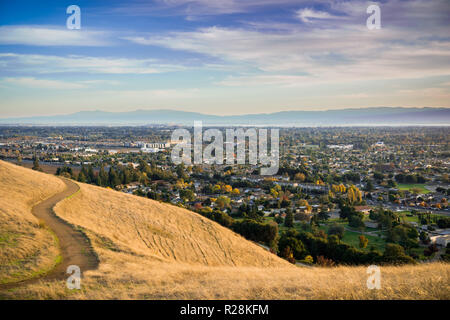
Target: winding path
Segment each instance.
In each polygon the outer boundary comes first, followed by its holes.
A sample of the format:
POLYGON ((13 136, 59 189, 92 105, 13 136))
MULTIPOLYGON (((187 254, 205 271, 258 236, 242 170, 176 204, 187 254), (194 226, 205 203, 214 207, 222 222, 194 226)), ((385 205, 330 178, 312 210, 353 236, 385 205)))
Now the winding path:
POLYGON ((66 280, 70 275, 66 273, 67 267, 71 265, 79 266, 82 274, 86 271, 98 268, 98 260, 88 240, 83 234, 68 223, 56 216, 53 210, 54 206, 59 202, 79 191, 79 186, 75 183, 67 179, 61 178, 67 187, 63 192, 56 194, 49 198, 39 203, 32 208, 33 215, 45 222, 46 226, 54 232, 59 241, 60 253, 62 258, 62 262, 55 266, 52 270, 41 276, 12 283, 4 284, 0 285, 0 289, 6 289, 15 287, 20 285, 33 283, 39 280, 66 280))

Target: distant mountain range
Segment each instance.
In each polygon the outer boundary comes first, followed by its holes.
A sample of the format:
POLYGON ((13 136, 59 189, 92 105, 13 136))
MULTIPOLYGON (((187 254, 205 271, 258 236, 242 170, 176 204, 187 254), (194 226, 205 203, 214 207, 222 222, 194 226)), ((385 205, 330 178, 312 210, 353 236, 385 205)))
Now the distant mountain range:
POLYGON ((193 112, 169 110, 139 110, 127 112, 85 111, 65 115, 12 118, 6 118, 0 119, 0 125, 84 125, 166 125, 192 125, 194 121, 202 121, 204 125, 230 125, 257 126, 261 125, 309 127, 322 126, 372 126, 439 125, 446 126, 450 125, 450 108, 411 108, 389 107, 375 107, 373 108, 329 110, 325 111, 285 111, 269 113, 223 116, 211 115, 193 112))

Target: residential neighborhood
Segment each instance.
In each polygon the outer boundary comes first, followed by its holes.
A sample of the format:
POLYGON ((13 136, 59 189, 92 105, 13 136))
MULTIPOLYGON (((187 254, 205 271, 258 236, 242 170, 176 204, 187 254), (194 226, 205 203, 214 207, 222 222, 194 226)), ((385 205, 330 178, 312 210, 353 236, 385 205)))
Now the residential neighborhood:
POLYGON ((337 226, 343 227, 342 242, 359 247, 358 237, 363 236, 370 240, 361 250, 384 250, 387 243, 395 238, 391 233, 395 226, 406 226, 415 230, 415 242, 404 247, 415 259, 426 260, 444 252, 449 240, 449 227, 450 211, 447 200, 450 192, 449 173, 448 129, 436 128, 283 128, 280 133, 280 168, 275 176, 260 175, 260 165, 231 165, 208 163, 197 165, 172 165, 170 153, 175 143, 169 137, 170 127, 148 127, 121 128, 117 131, 110 128, 27 128, 22 135, 17 135, 14 127, 0 128, 0 155, 2 159, 55 174, 68 176, 81 182, 92 183, 186 208, 207 216, 221 214, 234 221, 252 220, 262 224, 276 225, 279 235, 288 230, 286 220, 292 219, 292 227, 300 232, 305 231, 324 237, 332 235, 337 226), (385 211, 390 213, 393 224, 374 219, 375 212, 385 211), (361 217, 352 223, 342 212, 346 205, 361 217))

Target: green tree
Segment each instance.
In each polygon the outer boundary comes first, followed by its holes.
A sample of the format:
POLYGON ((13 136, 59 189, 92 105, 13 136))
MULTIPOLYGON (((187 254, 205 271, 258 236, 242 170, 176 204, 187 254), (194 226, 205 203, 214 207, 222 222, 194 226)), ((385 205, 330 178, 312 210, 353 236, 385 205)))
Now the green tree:
POLYGON ((84 183, 86 182, 86 178, 83 172, 84 171, 80 171, 79 175, 78 173, 78 179, 76 179, 80 182, 84 183))
POLYGON ((293 250, 288 246, 287 246, 280 252, 280 256, 288 261, 293 264, 297 263, 296 262, 296 261, 293 254, 293 250))
POLYGON ((96 179, 92 165, 89 165, 87 173, 87 182, 90 183, 95 183, 96 181, 96 179))
POLYGON ((342 239, 345 233, 345 227, 339 224, 335 223, 329 227, 328 231, 328 235, 335 235, 340 239, 342 239))
POLYGON ((369 180, 367 180, 364 190, 368 192, 372 192, 374 189, 374 187, 372 182, 369 178, 369 180))
POLYGON ((362 248, 366 248, 369 242, 369 241, 364 235, 360 235, 359 238, 359 247, 362 248))
POLYGON ((274 219, 274 220, 277 224, 281 224, 283 222, 283 218, 279 215, 277 215, 274 219))
POLYGON ((86 167, 83 165, 78 177, 78 181, 83 182, 87 182, 87 177, 88 173, 86 167), (80 181, 80 175, 82 176, 83 180, 84 181, 80 181))
POLYGON ((424 244, 429 244, 430 242, 430 238, 426 232, 422 231, 421 230, 419 237, 420 241, 424 244))
POLYGON ((181 199, 191 201, 195 199, 194 192, 192 190, 188 189, 183 189, 179 191, 180 197, 181 199))
POLYGON ((325 205, 321 205, 320 212, 318 214, 318 219, 322 221, 324 221, 328 220, 330 216, 328 212, 327 213, 328 208, 329 207, 325 205))
POLYGON ((307 254, 304 244, 290 233, 283 233, 280 239, 278 244, 279 252, 283 252, 287 246, 288 247, 291 248, 293 253, 294 258, 298 260, 304 259, 307 254))
POLYGON ((219 196, 216 201, 216 204, 218 208, 223 209, 227 207, 229 207, 230 203, 231 200, 226 196, 219 196))
POLYGON ((103 164, 102 164, 99 171, 98 180, 98 184, 101 186, 107 186, 108 184, 108 175, 105 170, 103 164))
POLYGON ((346 219, 350 217, 352 215, 356 213, 356 211, 354 207, 353 206, 349 206, 345 204, 342 202, 339 203, 340 212, 339 214, 341 219, 346 219))
POLYGON ((405 225, 397 225, 388 231, 387 238, 390 241, 399 244, 405 248, 412 248, 418 246, 418 239, 419 235, 416 229, 412 227, 405 225))
POLYGON ((390 243, 386 243, 385 251, 383 255, 383 259, 384 261, 389 263, 398 264, 415 263, 414 259, 406 255, 404 251, 403 247, 397 244, 390 243))
POLYGON ((108 175, 108 180, 109 186, 113 188, 120 184, 120 180, 118 175, 113 167, 111 165, 108 175))
POLYGON ((34 154, 33 162, 33 166, 32 169, 38 171, 42 171, 42 169, 40 167, 39 160, 36 154, 34 154))
POLYGON ((286 215, 284 223, 286 227, 291 228, 294 226, 294 222, 293 224, 294 219, 293 214, 291 209, 287 209, 286 215))
POLYGON ((359 212, 355 212, 357 213, 350 215, 348 218, 350 228, 351 227, 359 230, 363 230, 365 227, 365 225, 363 221, 363 214, 359 212))

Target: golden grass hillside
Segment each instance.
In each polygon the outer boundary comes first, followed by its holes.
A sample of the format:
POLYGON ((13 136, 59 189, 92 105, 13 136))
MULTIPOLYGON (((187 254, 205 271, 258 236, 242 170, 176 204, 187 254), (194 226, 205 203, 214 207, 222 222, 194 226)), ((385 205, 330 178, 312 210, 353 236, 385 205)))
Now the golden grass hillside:
POLYGON ((59 203, 55 209, 56 213, 66 220, 80 226, 100 236, 97 240, 106 244, 113 244, 123 251, 145 256, 156 261, 185 263, 190 265, 223 266, 287 267, 292 266, 266 250, 224 227, 194 212, 171 205, 140 197, 80 183, 81 191, 70 198, 59 203))
MULTIPOLYGON (((450 299, 449 279, 450 271, 449 264, 437 263, 399 267, 389 266, 381 267, 381 290, 367 290, 367 267, 302 268, 291 265, 227 229, 192 212, 143 198, 80 183, 80 192, 58 204, 55 209, 58 215, 72 223, 82 227, 89 238, 100 260, 99 269, 84 272, 81 290, 68 290, 63 281, 42 281, 6 291, 0 291, 0 298, 7 299, 21 298, 42 299, 450 299)), ((25 174, 30 171, 22 168, 18 174, 25 174)))
POLYGON ((12 282, 28 278, 52 267, 58 254, 58 250, 52 234, 32 215, 31 210, 33 205, 63 190, 66 186, 60 179, 46 174, 22 168, 6 162, 0 161, 0 283, 12 282))

